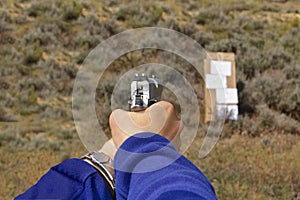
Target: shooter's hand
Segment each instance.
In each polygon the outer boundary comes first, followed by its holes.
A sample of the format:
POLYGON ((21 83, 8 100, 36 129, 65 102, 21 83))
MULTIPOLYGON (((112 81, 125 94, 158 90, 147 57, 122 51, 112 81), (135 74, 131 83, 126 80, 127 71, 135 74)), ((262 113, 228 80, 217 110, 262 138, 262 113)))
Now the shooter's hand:
POLYGON ((180 133, 183 127, 181 121, 176 116, 175 112, 174 107, 171 103, 165 101, 161 101, 154 104, 145 110, 138 112, 128 112, 120 109, 113 111, 109 118, 109 122, 111 130, 113 142, 118 149, 122 143, 129 137, 137 133, 144 132, 150 132, 157 133, 172 141, 172 142, 178 150, 180 146, 180 133))

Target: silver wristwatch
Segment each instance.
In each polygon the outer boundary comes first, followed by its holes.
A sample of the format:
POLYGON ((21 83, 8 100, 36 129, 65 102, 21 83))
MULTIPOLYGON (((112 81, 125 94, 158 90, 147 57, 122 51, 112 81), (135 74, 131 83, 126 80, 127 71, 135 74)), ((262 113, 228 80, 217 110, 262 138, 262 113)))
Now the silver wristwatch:
POLYGON ((115 182, 114 175, 113 160, 108 156, 102 152, 94 151, 95 152, 91 152, 81 157, 81 158, 93 166, 103 178, 106 184, 107 188, 112 196, 113 199, 116 199, 115 194, 115 182))

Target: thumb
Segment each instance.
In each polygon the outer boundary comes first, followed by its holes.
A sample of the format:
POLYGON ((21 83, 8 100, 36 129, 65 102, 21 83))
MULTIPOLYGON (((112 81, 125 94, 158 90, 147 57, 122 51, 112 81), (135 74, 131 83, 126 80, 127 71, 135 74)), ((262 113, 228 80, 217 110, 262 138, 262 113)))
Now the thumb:
POLYGON ((115 155, 117 151, 117 149, 112 139, 111 139, 107 141, 102 147, 99 151, 100 152, 102 152, 109 156, 113 161, 115 155))

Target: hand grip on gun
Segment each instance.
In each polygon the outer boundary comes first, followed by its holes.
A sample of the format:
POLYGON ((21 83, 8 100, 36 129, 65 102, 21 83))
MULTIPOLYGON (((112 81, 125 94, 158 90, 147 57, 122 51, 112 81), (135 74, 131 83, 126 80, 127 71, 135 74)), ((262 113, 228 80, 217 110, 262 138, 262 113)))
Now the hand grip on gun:
POLYGON ((109 122, 112 134, 112 138, 114 143, 117 148, 130 136, 140 132, 153 132, 161 135, 170 140, 178 150, 180 146, 180 133, 183 127, 182 121, 176 117, 174 106, 170 103, 165 101, 161 101, 154 104, 145 110, 138 112, 128 112, 120 109, 113 111, 109 118, 109 122))

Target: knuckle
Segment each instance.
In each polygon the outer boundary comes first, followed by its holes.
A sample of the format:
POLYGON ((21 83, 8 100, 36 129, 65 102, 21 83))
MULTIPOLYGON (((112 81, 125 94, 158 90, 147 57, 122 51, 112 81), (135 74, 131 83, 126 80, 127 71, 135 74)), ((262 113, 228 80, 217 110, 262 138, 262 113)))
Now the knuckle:
POLYGON ((165 101, 160 101, 159 103, 168 111, 172 111, 170 112, 174 111, 174 105, 172 103, 165 101))
POLYGON ((110 114, 109 119, 109 123, 112 124, 115 120, 115 116, 117 116, 124 111, 121 109, 117 109, 115 110, 110 114))

